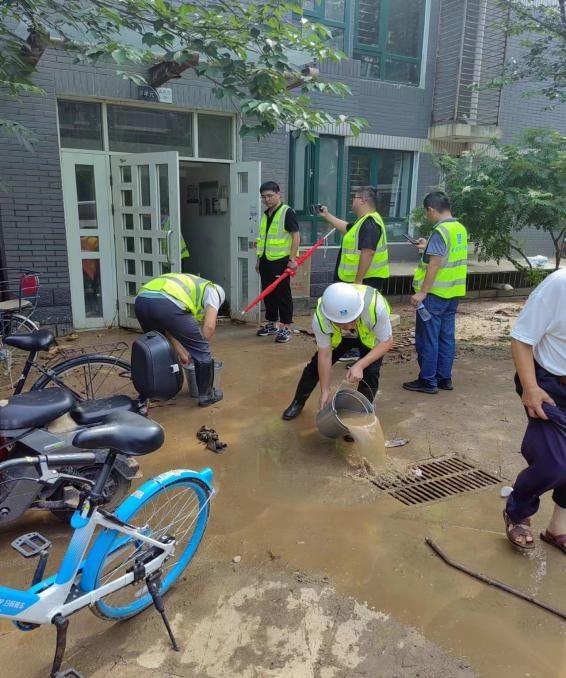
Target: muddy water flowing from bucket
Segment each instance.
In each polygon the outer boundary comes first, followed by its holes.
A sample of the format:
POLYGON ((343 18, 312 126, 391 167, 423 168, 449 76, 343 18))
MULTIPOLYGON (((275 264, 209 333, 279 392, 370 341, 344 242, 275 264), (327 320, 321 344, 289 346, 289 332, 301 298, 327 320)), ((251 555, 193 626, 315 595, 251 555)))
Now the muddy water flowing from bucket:
POLYGON ((378 418, 372 413, 345 412, 339 414, 340 420, 348 429, 356 444, 359 455, 367 459, 377 471, 385 470, 387 463, 384 434, 378 418))

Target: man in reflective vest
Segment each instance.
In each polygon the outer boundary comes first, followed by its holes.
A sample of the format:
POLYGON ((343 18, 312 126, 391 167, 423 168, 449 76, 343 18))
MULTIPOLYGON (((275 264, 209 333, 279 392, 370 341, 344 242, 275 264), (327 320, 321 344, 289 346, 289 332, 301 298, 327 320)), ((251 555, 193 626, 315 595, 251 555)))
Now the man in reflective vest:
POLYGON ((344 234, 340 251, 337 258, 334 280, 339 281, 350 282, 367 285, 381 290, 383 283, 389 276, 389 267, 386 228, 382 218, 377 210, 377 190, 370 186, 357 188, 354 194, 351 208, 357 219, 354 223, 348 223, 332 215, 325 206, 321 207, 320 214, 329 224, 344 234))
POLYGON ((189 263, 190 254, 189 249, 185 240, 182 234, 181 235, 180 243, 181 247, 181 268, 183 272, 188 272, 187 268, 189 263))
POLYGON ((466 228, 452 216, 450 201, 443 192, 428 193, 424 200, 427 219, 435 225, 429 240, 420 237, 416 245, 423 250, 413 281, 414 294, 410 303, 417 309, 415 343, 420 370, 418 379, 403 384, 404 389, 430 394, 438 394, 438 389, 453 390, 452 377, 452 368, 455 355, 455 318, 459 300, 466 295, 467 257, 468 242, 466 228))
POLYGON ((135 301, 135 314, 144 332, 157 331, 166 335, 176 350, 183 364, 194 363, 196 380, 199 392, 199 406, 205 407, 223 399, 222 391, 214 388, 214 363, 211 352, 210 343, 215 331, 218 312, 225 300, 225 293, 222 287, 207 280, 191 274, 179 273, 168 273, 151 280, 140 289, 135 301), (203 321, 202 331, 199 325, 199 321, 203 321))
MULTIPOLYGON (((267 209, 262 216, 257 243, 257 255, 256 272, 260 274, 262 290, 266 288, 288 268, 293 271, 297 270, 296 258, 300 242, 299 226, 295 212, 288 206, 282 203, 280 189, 277 183, 269 181, 262 184, 260 191, 261 197, 267 209)), ((291 337, 290 326, 293 320, 293 305, 290 278, 285 278, 265 299, 266 323, 257 332, 258 337, 274 335, 276 343, 287 343, 291 337)))
POLYGON ((283 420, 290 420, 299 415, 320 378, 321 393, 319 405, 321 410, 331 399, 330 384, 332 365, 347 351, 355 347, 360 350, 360 358, 351 366, 346 374, 348 380, 358 384, 358 390, 373 402, 378 390, 380 369, 383 357, 393 346, 392 330, 389 315, 389 305, 378 291, 368 286, 339 282, 329 286, 320 298, 312 321, 312 325, 317 345, 317 352, 303 371, 292 402, 282 415, 283 420))

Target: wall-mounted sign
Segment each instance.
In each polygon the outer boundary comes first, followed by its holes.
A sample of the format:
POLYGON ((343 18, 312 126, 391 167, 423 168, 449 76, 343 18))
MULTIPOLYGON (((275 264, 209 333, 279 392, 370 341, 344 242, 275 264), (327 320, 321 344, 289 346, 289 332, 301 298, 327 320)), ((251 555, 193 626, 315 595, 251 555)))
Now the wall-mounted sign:
POLYGON ((155 88, 149 85, 138 86, 138 99, 147 101, 165 103, 173 103, 172 89, 163 87, 155 88))
POLYGON ((138 99, 147 101, 158 102, 159 100, 159 95, 156 89, 148 85, 142 85, 138 87, 138 99))
POLYGON ((162 103, 173 103, 172 88, 158 87, 156 90, 159 96, 159 101, 162 103))

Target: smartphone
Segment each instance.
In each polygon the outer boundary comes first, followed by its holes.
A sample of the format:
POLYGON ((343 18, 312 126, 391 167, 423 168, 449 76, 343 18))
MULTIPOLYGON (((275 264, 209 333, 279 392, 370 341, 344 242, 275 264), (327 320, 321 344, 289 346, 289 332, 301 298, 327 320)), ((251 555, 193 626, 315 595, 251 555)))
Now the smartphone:
POLYGON ((321 214, 323 206, 320 204, 310 205, 310 213, 313 215, 321 214))
POLYGON ((419 245, 418 240, 411 238, 405 234, 402 234, 404 238, 412 244, 415 245, 419 245))

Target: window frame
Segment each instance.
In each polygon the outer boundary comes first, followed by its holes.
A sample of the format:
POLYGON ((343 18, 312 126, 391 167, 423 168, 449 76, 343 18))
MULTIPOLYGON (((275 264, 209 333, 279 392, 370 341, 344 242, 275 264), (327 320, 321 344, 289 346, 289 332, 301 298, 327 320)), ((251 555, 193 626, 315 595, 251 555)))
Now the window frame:
POLYGON ((378 45, 370 45, 359 43, 359 32, 360 0, 356 0, 355 11, 353 55, 354 60, 360 60, 356 55, 369 56, 376 56, 380 58, 379 69, 379 78, 364 77, 360 75, 363 80, 370 80, 388 82, 414 87, 420 87, 421 83, 424 42, 424 36, 426 21, 428 0, 423 0, 423 6, 419 22, 419 30, 418 57, 411 57, 387 51, 387 33, 391 4, 396 0, 380 0, 382 5, 378 27, 378 45), (386 78, 386 62, 388 58, 415 65, 417 69, 417 81, 413 83, 386 78))
POLYGON ((349 50, 349 44, 351 23, 350 18, 350 6, 351 0, 344 0, 344 17, 342 22, 331 19, 327 19, 325 15, 326 4, 326 0, 315 0, 314 6, 314 10, 307 10, 303 8, 303 15, 310 20, 331 28, 338 28, 343 30, 343 46, 341 51, 347 54, 349 50))
MULTIPOLYGON (((381 161, 380 155, 383 153, 393 153, 397 152, 410 154, 410 163, 408 174, 407 198, 405 207, 406 211, 406 217, 390 217, 381 215, 386 226, 398 224, 406 224, 406 231, 407 235, 409 232, 413 198, 413 184, 415 180, 415 171, 416 153, 411 151, 401 151, 396 149, 374 148, 370 148, 350 146, 348 149, 348 174, 346 198, 348 201, 352 190, 352 162, 354 155, 364 155, 370 158, 370 177, 369 185, 377 187, 379 175, 379 169, 381 161)), ((349 204, 347 209, 346 218, 349 222, 355 220, 355 216, 351 210, 351 204, 349 204)), ((395 240, 391 233, 391 229, 387 229, 387 234, 388 242, 403 242, 403 239, 395 240)))
MULTIPOLYGON (((217 162, 231 164, 241 159, 241 150, 238 134, 238 120, 234 114, 221 111, 205 109, 196 109, 160 103, 153 104, 131 99, 110 99, 99 97, 64 95, 56 97, 57 138, 60 151, 75 153, 87 152, 97 154, 119 155, 127 152, 109 150, 108 119, 108 106, 120 106, 141 109, 151 109, 161 111, 172 111, 192 114, 194 120, 192 125, 194 152, 192 156, 179 155, 179 160, 184 161, 217 162), (99 150, 83 149, 63 145, 60 134, 59 102, 84 103, 93 103, 101 105, 103 142, 103 148, 99 150), (231 119, 231 134, 232 158, 210 158, 198 156, 198 114, 210 115, 226 117, 231 119)), ((142 152, 152 152, 152 148, 142 152)))
MULTIPOLYGON (((318 203, 319 180, 320 174, 320 138, 338 139, 338 166, 336 192, 336 216, 341 216, 343 211, 343 202, 342 198, 344 174, 344 137, 336 135, 321 135, 308 144, 308 161, 305 165, 303 178, 304 184, 305 210, 296 209, 294 205, 295 163, 295 147, 298 137, 290 133, 289 183, 289 204, 295 210, 299 222, 309 222, 309 235, 307 240, 303 229, 302 234, 301 245, 313 245, 317 240, 317 226, 325 221, 319 216, 311 215, 308 209, 310 205, 318 203)), ((336 233, 333 239, 326 244, 337 244, 340 236, 336 233)))

